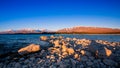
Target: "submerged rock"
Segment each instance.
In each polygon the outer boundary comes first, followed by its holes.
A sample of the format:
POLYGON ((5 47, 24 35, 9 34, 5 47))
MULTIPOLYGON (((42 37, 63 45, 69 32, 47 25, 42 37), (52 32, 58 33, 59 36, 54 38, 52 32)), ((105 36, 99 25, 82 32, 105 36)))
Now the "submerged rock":
POLYGON ((18 50, 18 53, 21 55, 28 54, 29 53, 36 52, 40 50, 40 46, 41 45, 31 44, 27 46, 18 50))

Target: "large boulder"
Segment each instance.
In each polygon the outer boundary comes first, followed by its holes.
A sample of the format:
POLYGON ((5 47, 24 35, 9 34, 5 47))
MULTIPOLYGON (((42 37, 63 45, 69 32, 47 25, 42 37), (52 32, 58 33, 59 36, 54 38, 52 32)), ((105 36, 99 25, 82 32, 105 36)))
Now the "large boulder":
POLYGON ((40 46, 41 45, 31 44, 27 46, 18 50, 18 53, 21 55, 28 54, 29 53, 36 52, 40 50, 40 46))

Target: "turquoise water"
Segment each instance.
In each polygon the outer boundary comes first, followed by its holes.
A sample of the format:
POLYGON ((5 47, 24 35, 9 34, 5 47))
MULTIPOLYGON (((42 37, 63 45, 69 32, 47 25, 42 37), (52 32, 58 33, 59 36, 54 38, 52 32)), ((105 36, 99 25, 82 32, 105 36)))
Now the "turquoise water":
POLYGON ((83 39, 84 38, 92 40, 104 40, 112 42, 120 42, 120 35, 104 35, 106 34, 102 35, 96 34, 97 35, 92 34, 94 35, 90 34, 89 35, 85 34, 39 34, 35 35, 37 34, 24 35, 20 34, 21 35, 0 35, 0 52, 5 51, 3 52, 15 51, 19 49, 20 48, 32 43, 39 44, 40 40, 40 36, 52 36, 50 35, 59 36, 68 37, 72 38, 76 38, 83 39))

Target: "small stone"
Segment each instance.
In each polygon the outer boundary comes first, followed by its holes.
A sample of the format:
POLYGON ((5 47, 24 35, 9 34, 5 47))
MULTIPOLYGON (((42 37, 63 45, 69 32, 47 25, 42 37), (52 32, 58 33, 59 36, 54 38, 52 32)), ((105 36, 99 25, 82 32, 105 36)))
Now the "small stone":
POLYGON ((67 47, 64 45, 62 45, 62 52, 66 52, 67 51, 67 47))
POLYGON ((26 60, 24 58, 20 58, 20 61, 26 60))
POLYGON ((50 56, 46 56, 46 58, 50 58, 50 56))
POLYGON ((75 54, 74 57, 75 59, 79 58, 79 54, 75 54))
POLYGON ((55 59, 55 57, 56 56, 52 55, 51 54, 50 59, 55 59))
POLYGON ((35 59, 36 58, 32 57, 31 56, 30 61, 34 61, 35 59))
POLYGON ((69 54, 67 52, 63 52, 62 54, 63 56, 67 56, 69 54))
POLYGON ((90 62, 86 62, 86 63, 88 66, 92 66, 93 64, 93 63, 89 61, 90 62))
POLYGON ((81 63, 80 68, 84 68, 84 65, 82 64, 81 63))
POLYGON ((106 54, 107 58, 108 57, 112 54, 112 51, 105 47, 104 47, 106 54))
POLYGON ((93 61, 94 59, 94 57, 90 56, 89 59, 93 61))
POLYGON ((82 50, 79 52, 83 55, 85 55, 85 51, 83 50, 82 50))
POLYGON ((76 61, 72 59, 70 59, 72 64, 72 68, 76 68, 76 61))
POLYGON ((15 68, 21 68, 21 67, 20 63, 16 63, 15 66, 15 68))
POLYGON ((27 65, 23 65, 22 68, 28 68, 28 66, 27 65))
POLYGON ((27 58, 24 62, 26 64, 30 62, 27 58))
POLYGON ((81 56, 81 61, 87 61, 89 59, 85 56, 83 56, 82 58, 81 56))
POLYGON ((53 42, 55 46, 56 47, 60 46, 60 41, 58 40, 56 40, 53 42))

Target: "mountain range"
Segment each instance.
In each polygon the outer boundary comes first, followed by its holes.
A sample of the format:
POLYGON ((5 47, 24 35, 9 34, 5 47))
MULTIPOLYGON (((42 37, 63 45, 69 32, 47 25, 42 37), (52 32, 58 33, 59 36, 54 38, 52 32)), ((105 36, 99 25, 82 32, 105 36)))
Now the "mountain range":
POLYGON ((14 30, 9 30, 0 32, 0 34, 32 34, 30 33, 34 34, 32 33, 36 34, 47 33, 65 33, 69 34, 67 33, 73 34, 71 33, 85 34, 120 34, 120 29, 107 28, 99 27, 88 27, 80 26, 76 26, 78 27, 66 28, 55 31, 44 29, 37 29, 39 30, 32 29, 28 29, 14 30))
POLYGON ((67 28, 61 29, 56 32, 65 33, 77 33, 90 34, 120 34, 120 29, 114 29, 116 28, 112 29, 114 28, 110 28, 96 27, 89 27, 77 26, 78 27, 67 28))

